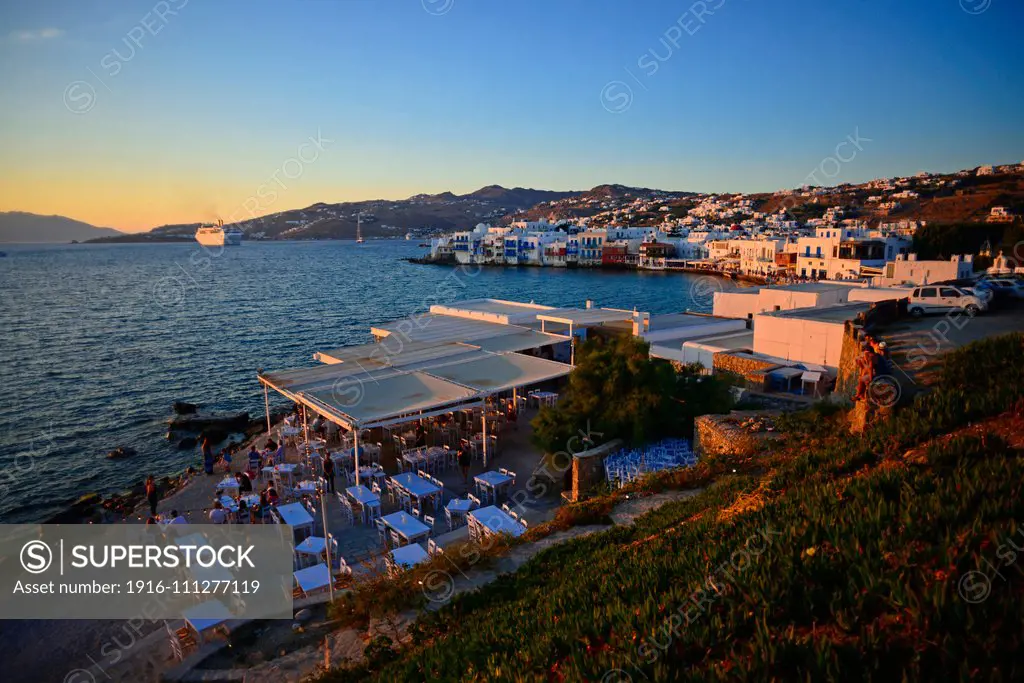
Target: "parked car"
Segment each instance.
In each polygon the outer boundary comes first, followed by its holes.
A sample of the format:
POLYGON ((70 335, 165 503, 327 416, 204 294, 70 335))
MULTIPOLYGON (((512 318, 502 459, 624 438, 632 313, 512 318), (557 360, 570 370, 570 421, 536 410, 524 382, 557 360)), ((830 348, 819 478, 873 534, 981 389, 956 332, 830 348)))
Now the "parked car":
POLYGON ((988 302, 976 295, 969 293, 962 288, 945 285, 919 287, 914 289, 909 299, 908 310, 911 315, 918 317, 928 313, 946 313, 954 311, 962 311, 972 316, 988 309, 988 302))
POLYGON ((1024 299, 1024 287, 1019 280, 1008 278, 987 278, 977 282, 974 287, 992 292, 996 299, 1024 299))
POLYGON ((990 289, 976 289, 973 287, 959 286, 958 288, 965 292, 965 293, 977 296, 990 306, 995 294, 990 289))

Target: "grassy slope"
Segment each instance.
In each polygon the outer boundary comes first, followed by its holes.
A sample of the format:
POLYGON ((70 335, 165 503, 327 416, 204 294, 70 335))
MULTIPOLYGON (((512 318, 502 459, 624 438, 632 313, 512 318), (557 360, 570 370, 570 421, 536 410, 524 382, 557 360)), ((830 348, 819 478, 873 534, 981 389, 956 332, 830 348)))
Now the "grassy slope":
POLYGON ((935 390, 862 437, 850 438, 816 413, 794 422, 805 434, 756 464, 768 473, 743 473, 752 463, 739 463, 740 474, 723 478, 699 497, 667 505, 640 519, 634 527, 619 528, 549 549, 516 573, 419 620, 415 645, 387 664, 383 656, 362 669, 331 675, 331 680, 589 680, 714 680, 742 678, 911 680, 1020 678, 1023 674, 1021 596, 1024 579, 1010 562, 992 583, 989 599, 972 603, 960 597, 958 587, 975 599, 981 590, 976 569, 991 577, 1024 518, 1024 459, 997 437, 945 439, 913 459, 903 458, 907 450, 974 421, 1020 408, 1024 374, 1024 337, 1018 334, 972 345, 949 356, 935 390))

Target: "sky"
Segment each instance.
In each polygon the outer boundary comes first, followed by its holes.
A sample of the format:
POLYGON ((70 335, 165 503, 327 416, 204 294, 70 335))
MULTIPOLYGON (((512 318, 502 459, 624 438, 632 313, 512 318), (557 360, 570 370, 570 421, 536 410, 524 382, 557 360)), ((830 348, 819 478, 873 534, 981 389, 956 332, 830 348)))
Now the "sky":
POLYGON ((671 190, 759 192, 810 184, 829 185, 927 171, 943 171, 1024 160, 1024 3, 1016 0, 483 0, 35 0, 0 5, 0 210, 55 214, 128 231, 233 216, 238 219, 324 202, 406 197, 423 192, 469 192, 488 184, 573 191, 609 182, 671 190))

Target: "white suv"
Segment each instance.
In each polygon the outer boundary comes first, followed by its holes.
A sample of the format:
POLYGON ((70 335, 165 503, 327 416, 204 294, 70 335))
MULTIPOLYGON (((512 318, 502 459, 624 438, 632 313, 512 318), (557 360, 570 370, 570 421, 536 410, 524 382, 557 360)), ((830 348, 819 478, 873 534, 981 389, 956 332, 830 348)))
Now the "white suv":
POLYGON ((909 299, 908 311, 913 316, 918 317, 928 313, 946 313, 956 311, 961 311, 972 316, 988 309, 988 302, 981 298, 960 288, 947 285, 921 287, 914 289, 909 299))

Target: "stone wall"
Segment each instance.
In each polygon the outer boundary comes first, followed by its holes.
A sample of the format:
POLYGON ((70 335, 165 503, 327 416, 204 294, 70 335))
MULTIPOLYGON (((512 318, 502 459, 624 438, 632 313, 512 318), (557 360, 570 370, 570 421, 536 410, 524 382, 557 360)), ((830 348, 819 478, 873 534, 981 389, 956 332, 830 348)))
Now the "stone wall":
POLYGON ((563 493, 563 497, 570 502, 576 502, 582 499, 606 481, 603 459, 619 450, 625 445, 621 440, 617 439, 589 450, 574 454, 571 473, 571 487, 563 493))
POLYGON ((696 417, 693 444, 694 453, 701 457, 708 455, 753 455, 763 450, 767 445, 781 436, 777 431, 765 431, 751 432, 740 425, 749 418, 759 418, 769 423, 781 413, 777 411, 732 411, 727 415, 706 415, 696 417))
POLYGON ((771 361, 736 355, 726 352, 718 352, 713 355, 713 367, 715 372, 727 372, 745 380, 750 388, 760 391, 767 391, 769 382, 768 373, 781 366, 771 361))

